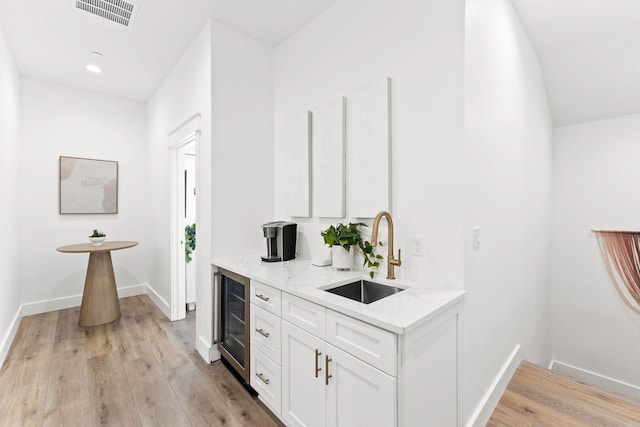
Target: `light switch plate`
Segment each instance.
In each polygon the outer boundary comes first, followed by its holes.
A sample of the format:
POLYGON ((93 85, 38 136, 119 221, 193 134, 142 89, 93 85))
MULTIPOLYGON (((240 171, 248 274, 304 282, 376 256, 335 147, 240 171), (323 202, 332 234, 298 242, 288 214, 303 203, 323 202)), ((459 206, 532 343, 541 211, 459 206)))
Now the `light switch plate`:
POLYGON ((414 256, 418 256, 423 257, 424 255, 424 243, 423 239, 419 238, 413 238, 412 241, 412 255, 414 256))
POLYGON ((479 251, 481 243, 480 236, 480 227, 474 227, 473 229, 472 242, 472 247, 474 251, 479 251))

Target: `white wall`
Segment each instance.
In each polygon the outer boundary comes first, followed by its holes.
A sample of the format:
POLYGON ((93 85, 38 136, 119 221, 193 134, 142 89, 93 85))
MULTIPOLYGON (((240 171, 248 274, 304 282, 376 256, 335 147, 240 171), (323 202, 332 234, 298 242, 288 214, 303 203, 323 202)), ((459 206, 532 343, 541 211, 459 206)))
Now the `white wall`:
POLYGON ((18 266, 19 250, 22 238, 17 227, 18 217, 18 175, 19 167, 18 162, 19 140, 18 130, 19 122, 19 78, 17 70, 2 31, 0 28, 0 197, 3 206, 0 210, 0 228, 3 232, 3 237, 0 242, 0 286, 2 293, 0 300, 0 366, 3 361, 10 344, 12 323, 17 314, 20 303, 20 290, 18 266))
POLYGON ((214 198, 212 215, 213 231, 212 253, 217 256, 239 255, 264 252, 265 242, 260 225, 272 219, 274 202, 273 179, 274 174, 273 76, 272 48, 214 21, 212 27, 212 108, 213 134, 212 185, 214 198))
POLYGON ((197 250, 195 254, 197 269, 196 286, 197 312, 197 346, 204 358, 208 358, 208 349, 211 344, 211 326, 201 325, 201 317, 212 310, 210 267, 212 233, 211 228, 212 206, 211 169, 212 150, 211 137, 211 23, 207 22, 147 104, 149 174, 150 183, 149 204, 152 213, 147 220, 155 232, 150 236, 154 249, 150 273, 150 285, 169 305, 171 300, 171 185, 171 162, 169 145, 178 141, 186 133, 199 128, 201 133, 196 151, 197 155, 196 169, 198 186, 197 210, 197 250), (195 115, 200 115, 184 127, 180 126, 195 115), (175 131, 172 137, 168 135, 175 131))
POLYGON ((180 60, 148 103, 150 174, 151 182, 150 193, 154 214, 150 221, 154 229, 161 230, 154 238, 154 260, 151 284, 165 300, 170 301, 170 198, 168 134, 195 113, 200 113, 199 127, 202 132, 198 149, 197 252, 197 349, 206 360, 212 337, 212 295, 210 262, 212 255, 223 256, 259 252, 264 243, 259 225, 273 216, 273 192, 271 182, 273 174, 273 113, 271 49, 214 21, 206 24, 180 60))
MULTIPOLYGON (((211 94, 212 98, 212 159, 211 163, 212 185, 212 237, 211 246, 212 254, 219 257, 262 252, 265 244, 260 225, 273 217, 273 155, 273 69, 271 48, 213 20, 211 37, 212 53, 211 94)), ((197 313, 197 329, 200 338, 212 332, 211 311, 203 312, 199 293, 197 313)))
MULTIPOLYGON (((396 269, 397 278, 414 279, 427 286, 449 285, 462 288, 463 276, 462 227, 463 143, 464 2, 460 0, 344 0, 336 3, 276 48, 274 60, 275 84, 275 219, 284 219, 286 215, 288 177, 286 173, 288 125, 292 118, 311 108, 342 96, 348 97, 355 91, 387 77, 391 78, 392 129, 391 168, 391 210, 396 231, 395 246, 403 250, 402 267, 396 269), (426 257, 410 257, 409 237, 424 238, 426 257)), ((320 231, 330 223, 351 221, 348 203, 345 219, 294 219, 299 225, 298 254, 302 257, 314 257, 324 249, 320 231)), ((386 231, 381 230, 380 237, 386 241, 386 231)))
POLYGON ((465 357, 464 406, 467 420, 482 402, 483 397, 516 346, 520 345, 526 357, 536 363, 547 365, 550 354, 549 236, 551 208, 551 157, 552 125, 542 76, 537 56, 509 0, 468 0, 466 9, 465 148, 465 217, 464 222, 465 288, 468 292, 465 303, 465 357), (481 228, 481 248, 476 253, 472 249, 472 227, 481 228))
MULTIPOLYGON (((152 230, 157 230, 150 237, 153 243, 154 250, 150 272, 150 284, 159 295, 169 303, 171 295, 170 264, 171 243, 170 204, 171 185, 170 180, 170 166, 171 160, 169 146, 177 140, 191 125, 178 129, 187 120, 197 114, 201 117, 194 120, 201 132, 197 153, 198 193, 196 217, 201 219, 197 226, 197 237, 200 243, 197 254, 200 267, 207 264, 210 257, 211 223, 202 219, 211 217, 210 161, 211 157, 211 114, 210 81, 211 69, 210 24, 206 23, 161 85, 147 103, 149 175, 149 201, 152 214, 148 219, 152 230), (177 129, 177 137, 170 138, 169 134, 177 129)), ((200 281, 209 282, 209 269, 199 269, 200 281)))
POLYGON ((148 278, 147 267, 150 246, 147 239, 146 217, 147 207, 145 200, 147 163, 146 148, 145 104, 24 77, 21 81, 20 105, 21 111, 19 175, 20 275, 22 304, 82 294, 88 255, 63 254, 56 251, 56 247, 77 243, 88 242, 88 235, 96 228, 106 232, 108 240, 132 240, 140 242, 140 246, 112 254, 118 288, 145 284, 148 278), (118 214, 106 215, 60 215, 58 211, 59 155, 118 161, 119 171, 118 194, 118 214))
POLYGON ((640 114, 561 127, 554 129, 553 169, 554 179, 552 241, 552 262, 553 360, 636 386, 636 395, 640 397, 640 373, 637 356, 640 352, 640 316, 628 309, 617 295, 605 269, 592 228, 619 230, 640 230, 640 169, 638 165, 640 150, 638 139, 640 132, 640 114))

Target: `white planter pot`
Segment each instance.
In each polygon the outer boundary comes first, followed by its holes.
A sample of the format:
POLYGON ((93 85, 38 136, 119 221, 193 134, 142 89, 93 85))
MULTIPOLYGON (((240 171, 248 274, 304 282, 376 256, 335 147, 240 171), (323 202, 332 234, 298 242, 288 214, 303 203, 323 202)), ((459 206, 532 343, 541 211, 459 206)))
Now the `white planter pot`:
POLYGON ((104 237, 89 237, 90 241, 92 242, 93 246, 101 246, 103 245, 103 241, 107 238, 103 236, 104 237))
POLYGON ((350 250, 348 251, 341 246, 332 246, 332 264, 335 270, 352 270, 354 266, 355 252, 355 247, 351 246, 350 250))

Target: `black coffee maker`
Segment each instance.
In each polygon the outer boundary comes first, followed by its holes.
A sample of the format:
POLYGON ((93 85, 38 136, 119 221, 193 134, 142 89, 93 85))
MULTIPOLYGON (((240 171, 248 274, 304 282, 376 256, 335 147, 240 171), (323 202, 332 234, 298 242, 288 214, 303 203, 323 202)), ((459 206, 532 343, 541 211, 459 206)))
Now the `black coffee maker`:
POLYGON ((263 233, 267 243, 267 256, 261 256, 262 260, 266 262, 272 262, 285 261, 295 259, 296 253, 297 224, 283 221, 274 221, 262 225, 263 233))

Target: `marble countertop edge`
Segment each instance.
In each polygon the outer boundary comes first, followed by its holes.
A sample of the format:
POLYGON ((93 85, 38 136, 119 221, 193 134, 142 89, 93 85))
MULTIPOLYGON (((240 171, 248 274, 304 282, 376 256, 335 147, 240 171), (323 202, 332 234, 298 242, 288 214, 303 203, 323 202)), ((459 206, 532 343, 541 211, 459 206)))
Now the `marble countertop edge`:
POLYGON ((259 255, 232 257, 217 257, 210 260, 213 266, 231 271, 335 311, 400 335, 406 334, 464 299, 466 291, 451 287, 427 287, 408 280, 391 280, 376 278, 373 281, 403 288, 406 290, 370 304, 365 304, 323 291, 360 279, 369 279, 367 273, 361 270, 345 271, 334 270, 331 266, 323 267, 312 266, 310 260, 302 259, 273 263, 262 262, 259 255))

